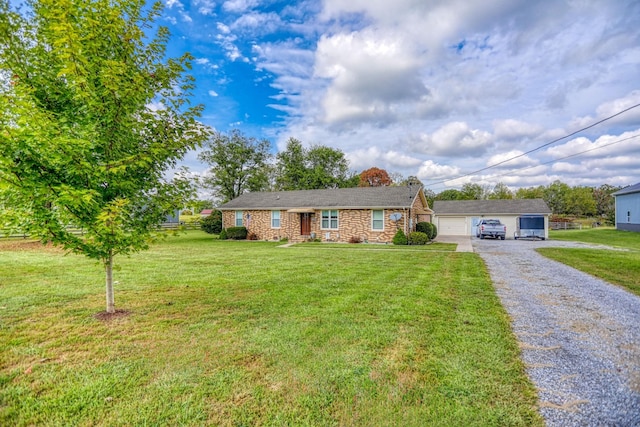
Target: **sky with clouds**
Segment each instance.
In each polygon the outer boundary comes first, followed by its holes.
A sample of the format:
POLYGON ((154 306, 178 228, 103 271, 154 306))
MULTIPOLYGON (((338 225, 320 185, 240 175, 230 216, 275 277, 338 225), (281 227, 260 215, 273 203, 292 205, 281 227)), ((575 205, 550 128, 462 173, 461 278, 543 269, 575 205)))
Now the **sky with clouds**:
MULTIPOLYGON (((640 182, 640 106, 610 119, 606 118, 640 103, 640 3, 636 0, 486 0, 478 3, 465 0, 166 0, 160 24, 168 26, 172 34, 168 52, 174 56, 189 51, 195 58, 192 71, 197 85, 193 102, 205 104, 202 122, 224 133, 239 128, 245 135, 272 141, 274 153, 283 149, 291 136, 307 145, 320 144, 342 149, 355 173, 374 166, 405 176, 416 175, 427 187, 437 192, 471 182, 492 186, 501 181, 513 189, 548 184, 558 179, 571 185, 628 185, 640 182), (561 138, 605 118, 605 122, 565 139, 561 138)), ((184 161, 196 173, 206 169, 192 152, 184 161)))

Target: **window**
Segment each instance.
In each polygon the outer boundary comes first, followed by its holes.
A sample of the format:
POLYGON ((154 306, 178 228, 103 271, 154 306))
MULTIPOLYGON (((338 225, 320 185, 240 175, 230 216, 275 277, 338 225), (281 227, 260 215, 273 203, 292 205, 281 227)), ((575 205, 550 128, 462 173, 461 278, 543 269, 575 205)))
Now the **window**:
POLYGON ((384 211, 382 210, 373 210, 372 213, 372 229, 375 230, 383 230, 384 228, 384 211))
POLYGON ((631 221, 631 212, 629 211, 627 211, 627 223, 630 223, 631 221))
POLYGON ((321 229, 338 229, 338 210, 322 210, 322 222, 321 229))
POLYGON ((280 211, 272 211, 271 214, 271 227, 274 228, 280 228, 280 211))
POLYGON ((235 225, 236 227, 240 227, 243 226, 243 211, 235 211, 235 225))

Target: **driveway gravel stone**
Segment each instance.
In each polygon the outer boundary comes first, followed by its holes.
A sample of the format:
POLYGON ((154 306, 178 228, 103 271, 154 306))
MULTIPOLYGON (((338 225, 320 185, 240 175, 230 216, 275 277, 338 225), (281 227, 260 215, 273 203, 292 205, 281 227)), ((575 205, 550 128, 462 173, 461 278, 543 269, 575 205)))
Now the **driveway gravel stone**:
POLYGON ((541 247, 596 247, 591 245, 570 242, 513 240, 500 241, 472 239, 473 248, 485 261, 498 295, 511 318, 513 330, 518 340, 529 377, 538 390, 540 411, 549 426, 640 426, 640 298, 621 288, 539 255, 534 249, 541 247))

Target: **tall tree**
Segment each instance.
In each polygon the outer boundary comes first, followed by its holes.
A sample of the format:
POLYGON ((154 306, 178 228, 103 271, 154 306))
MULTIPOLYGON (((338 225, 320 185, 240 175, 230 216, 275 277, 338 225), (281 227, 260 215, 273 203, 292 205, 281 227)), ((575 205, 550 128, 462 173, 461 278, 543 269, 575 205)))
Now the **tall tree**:
POLYGON ((163 175, 189 150, 196 148, 206 136, 206 131, 196 120, 202 108, 187 105, 194 81, 183 73, 191 66, 188 53, 177 59, 165 59, 165 48, 169 35, 167 28, 159 27, 152 40, 145 36, 162 10, 159 2, 146 10, 141 2, 124 0, 30 0, 27 13, 12 9, 8 0, 0 0, 0 72, 3 82, 0 86, 0 211, 4 221, 40 239, 100 261, 106 272, 106 312, 114 313, 113 269, 114 257, 145 249, 167 214, 184 205, 192 192, 185 180, 167 181, 163 175), (84 228, 84 236, 74 235, 66 229, 69 224, 84 228))
POLYGON ((594 189, 593 195, 596 206, 596 214, 601 217, 605 218, 608 223, 615 224, 615 198, 611 195, 622 188, 617 186, 612 186, 608 184, 604 184, 599 187, 594 189))
POLYGON ((306 188, 306 177, 307 173, 306 164, 306 152, 300 141, 294 138, 289 138, 286 149, 278 153, 276 157, 276 188, 286 191, 306 188))
POLYGON ((510 190, 506 184, 500 182, 495 185, 488 198, 491 199, 514 199, 514 193, 510 190))
POLYGON ((453 189, 448 189, 441 192, 436 195, 435 200, 451 201, 452 200, 463 200, 463 195, 459 190, 453 189))
POLYGON ((487 189, 479 184, 475 183, 467 183, 462 186, 461 190, 462 196, 465 200, 483 200, 487 198, 488 193, 487 189))
POLYGON ((267 189, 269 185, 269 161, 271 157, 269 140, 258 140, 252 137, 247 137, 238 130, 234 130, 228 135, 217 132, 205 144, 205 150, 199 154, 199 159, 211 166, 208 176, 203 179, 203 186, 212 190, 215 197, 222 202, 226 202, 235 198, 248 191, 262 191, 267 189))
POLYGON ((567 213, 575 215, 580 217, 585 216, 592 216, 596 214, 596 203, 593 194, 593 188, 590 187, 576 186, 569 191, 566 201, 567 205, 567 213))
POLYGON ((375 167, 373 167, 360 173, 359 178, 359 182, 358 186, 363 187, 371 187, 388 186, 392 184, 392 180, 386 170, 375 167))
POLYGON ((357 179, 354 183, 354 176, 349 174, 349 164, 344 154, 341 150, 321 145, 314 145, 309 150, 307 154, 307 161, 309 172, 308 184, 310 188, 315 189, 351 187, 357 185, 357 179))
POLYGON ((537 187, 520 188, 516 191, 515 196, 516 199, 529 199, 544 198, 544 191, 545 187, 541 185, 537 187))
POLYGON ((567 203, 568 196, 571 189, 568 185, 557 180, 545 188, 543 192, 543 198, 551 210, 555 214, 568 214, 567 203))
POLYGON ((306 150, 300 141, 292 138, 288 142, 286 150, 277 155, 276 169, 277 173, 275 181, 277 190, 298 190, 352 187, 357 186, 359 176, 350 174, 348 161, 341 150, 319 145, 313 146, 306 150))

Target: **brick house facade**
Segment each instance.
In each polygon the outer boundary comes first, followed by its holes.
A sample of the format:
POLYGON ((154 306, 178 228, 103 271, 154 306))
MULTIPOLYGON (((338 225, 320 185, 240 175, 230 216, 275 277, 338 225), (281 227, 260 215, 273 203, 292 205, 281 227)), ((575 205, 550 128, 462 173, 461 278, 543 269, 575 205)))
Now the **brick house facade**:
POLYGON ((367 187, 342 189, 247 193, 221 206, 224 228, 243 226, 259 240, 278 240, 286 238, 291 242, 298 242, 314 239, 335 242, 349 242, 352 238, 373 243, 390 243, 399 227, 406 233, 415 230, 415 223, 423 221, 430 222, 432 213, 421 188, 401 187, 367 187))

